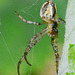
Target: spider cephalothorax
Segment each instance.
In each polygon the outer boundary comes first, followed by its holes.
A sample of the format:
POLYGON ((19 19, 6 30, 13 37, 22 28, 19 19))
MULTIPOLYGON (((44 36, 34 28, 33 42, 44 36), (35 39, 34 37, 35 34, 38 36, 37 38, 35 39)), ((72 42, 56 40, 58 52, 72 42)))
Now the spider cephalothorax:
POLYGON ((51 43, 53 47, 54 53, 55 51, 56 63, 56 72, 58 73, 59 57, 58 50, 57 42, 58 36, 59 23, 65 23, 65 21, 59 18, 58 18, 57 14, 56 5, 52 0, 49 0, 43 4, 40 11, 40 15, 43 20, 43 22, 41 23, 34 22, 30 21, 28 21, 24 19, 16 12, 16 13, 20 19, 21 19, 25 22, 30 24, 41 25, 47 23, 48 25, 46 26, 48 27, 42 30, 38 33, 32 37, 27 47, 23 56, 19 62, 18 65, 18 75, 20 75, 19 68, 19 67, 21 63, 24 59, 26 60, 27 64, 31 66, 32 65, 28 63, 30 62, 28 62, 26 57, 29 52, 34 45, 36 45, 36 44, 44 35, 48 33, 48 34, 51 38, 51 43))

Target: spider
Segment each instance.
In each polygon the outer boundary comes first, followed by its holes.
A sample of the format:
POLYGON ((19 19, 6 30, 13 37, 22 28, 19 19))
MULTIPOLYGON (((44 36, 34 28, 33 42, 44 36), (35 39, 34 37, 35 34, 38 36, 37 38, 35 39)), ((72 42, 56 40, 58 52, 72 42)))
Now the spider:
POLYGON ((41 39, 44 35, 48 33, 48 34, 51 38, 51 43, 53 47, 54 53, 55 51, 56 65, 56 71, 58 75, 59 58, 58 49, 57 41, 58 37, 58 35, 59 23, 64 24, 62 23, 67 23, 65 21, 57 16, 56 4, 51 0, 49 0, 45 2, 42 6, 40 12, 40 17, 42 18, 43 22, 39 23, 36 22, 28 21, 24 19, 15 11, 19 18, 26 23, 32 24, 39 25, 39 26, 46 23, 48 24, 47 27, 42 30, 38 33, 32 37, 27 47, 23 56, 18 63, 18 68, 17 66, 18 74, 19 75, 20 75, 19 68, 21 63, 25 58, 26 63, 31 66, 33 66, 28 62, 26 57, 29 52, 34 45, 36 45, 36 44, 40 39, 41 41, 41 39))

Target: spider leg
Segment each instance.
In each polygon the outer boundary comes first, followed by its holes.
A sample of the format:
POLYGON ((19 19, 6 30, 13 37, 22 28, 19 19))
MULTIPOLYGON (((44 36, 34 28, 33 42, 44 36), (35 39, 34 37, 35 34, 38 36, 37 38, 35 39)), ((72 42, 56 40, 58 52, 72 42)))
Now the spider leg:
POLYGON ((60 20, 64 23, 66 23, 65 20, 64 20, 60 18, 57 18, 60 20))
POLYGON ((45 29, 35 35, 31 40, 29 43, 29 44, 26 49, 24 55, 25 61, 26 59, 27 64, 31 66, 31 63, 30 65, 26 58, 26 56, 34 45, 36 45, 37 42, 48 32, 47 29, 45 29))
POLYGON ((29 63, 27 60, 26 56, 34 45, 48 32, 47 29, 48 28, 46 28, 42 30, 34 36, 33 37, 30 41, 29 44, 26 49, 24 55, 20 60, 18 63, 18 68, 17 66, 18 74, 19 75, 20 75, 19 68, 21 63, 25 58, 25 60, 28 65, 33 66, 30 64, 29 63))
POLYGON ((39 25, 45 24, 47 22, 38 23, 36 22, 28 21, 23 18, 22 19, 22 15, 21 17, 15 10, 15 12, 21 20, 25 22, 26 23, 32 24, 39 25))
POLYGON ((56 61, 56 72, 58 73, 59 60, 58 47, 57 42, 57 38, 58 40, 57 36, 51 39, 51 43, 53 47, 55 53, 56 61))
POLYGON ((53 21, 58 22, 62 24, 67 23, 62 19, 57 17, 56 19, 54 18, 49 18, 53 21))
POLYGON ((24 56, 23 56, 18 63, 18 68, 17 66, 18 74, 19 75, 20 75, 19 70, 20 65, 23 60, 24 60, 24 56))
POLYGON ((32 37, 29 43, 32 42, 39 36, 47 30, 48 29, 43 29, 45 30, 42 30, 38 33, 32 37))

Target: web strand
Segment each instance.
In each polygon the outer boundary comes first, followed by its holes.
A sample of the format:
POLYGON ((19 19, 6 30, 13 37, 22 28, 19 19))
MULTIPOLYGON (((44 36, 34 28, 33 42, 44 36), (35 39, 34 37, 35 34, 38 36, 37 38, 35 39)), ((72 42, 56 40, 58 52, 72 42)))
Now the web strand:
POLYGON ((1 32, 0 33, 0 34, 6 47, 9 54, 10 55, 13 62, 16 67, 16 64, 12 55, 9 48, 8 47, 4 37, 3 36, 1 32))

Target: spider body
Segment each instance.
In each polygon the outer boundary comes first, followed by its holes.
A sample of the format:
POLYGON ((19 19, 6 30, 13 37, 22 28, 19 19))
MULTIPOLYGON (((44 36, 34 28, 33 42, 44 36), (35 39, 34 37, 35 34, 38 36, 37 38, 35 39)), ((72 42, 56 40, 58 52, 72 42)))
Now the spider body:
POLYGON ((57 15, 56 4, 51 0, 49 0, 43 4, 40 11, 40 16, 43 20, 43 22, 41 23, 34 22, 30 21, 28 21, 24 19, 16 12, 16 13, 21 20, 22 18, 22 22, 23 21, 30 24, 41 25, 47 23, 48 25, 46 26, 48 27, 42 30, 38 33, 32 37, 27 47, 23 56, 18 63, 18 68, 17 66, 18 70, 18 75, 20 75, 19 69, 21 62, 25 59, 27 63, 27 64, 31 66, 32 65, 28 62, 26 57, 29 52, 34 45, 36 45, 36 44, 44 35, 48 33, 48 34, 51 38, 51 43, 53 47, 54 53, 55 51, 56 65, 56 72, 58 73, 59 60, 58 47, 57 43, 58 35, 59 23, 65 23, 65 21, 57 17, 57 15))
POLYGON ((48 30, 48 35, 52 38, 56 37, 58 34, 58 25, 55 21, 53 24, 48 24, 47 28, 49 31, 48 30))
POLYGON ((53 1, 49 0, 51 1, 45 2, 42 6, 42 7, 40 11, 40 16, 44 21, 48 23, 47 28, 49 30, 48 35, 53 38, 54 37, 57 35, 58 31, 58 23, 53 21, 54 20, 50 20, 55 18, 56 17, 57 17, 56 9, 56 5, 53 1))

